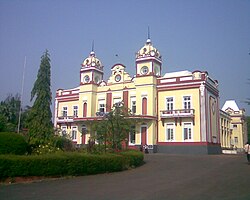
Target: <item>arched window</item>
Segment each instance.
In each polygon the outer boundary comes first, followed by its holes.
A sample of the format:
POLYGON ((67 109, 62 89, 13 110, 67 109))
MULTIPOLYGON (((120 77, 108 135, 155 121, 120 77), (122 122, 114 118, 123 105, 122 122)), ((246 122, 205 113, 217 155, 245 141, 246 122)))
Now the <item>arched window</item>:
POLYGON ((87 105, 86 101, 83 105, 83 117, 86 117, 87 115, 87 105))
POLYGON ((147 113, 147 98, 145 97, 143 97, 142 102, 142 115, 146 115, 147 113))

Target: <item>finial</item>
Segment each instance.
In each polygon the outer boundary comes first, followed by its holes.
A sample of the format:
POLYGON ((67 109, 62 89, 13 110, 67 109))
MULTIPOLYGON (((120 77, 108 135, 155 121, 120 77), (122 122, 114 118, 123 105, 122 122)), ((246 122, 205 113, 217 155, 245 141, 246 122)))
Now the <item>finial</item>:
POLYGON ((92 47, 90 55, 95 55, 94 50, 94 39, 92 42, 92 47))
POLYGON ((146 42, 149 43, 151 43, 150 36, 150 29, 148 25, 148 38, 146 42))

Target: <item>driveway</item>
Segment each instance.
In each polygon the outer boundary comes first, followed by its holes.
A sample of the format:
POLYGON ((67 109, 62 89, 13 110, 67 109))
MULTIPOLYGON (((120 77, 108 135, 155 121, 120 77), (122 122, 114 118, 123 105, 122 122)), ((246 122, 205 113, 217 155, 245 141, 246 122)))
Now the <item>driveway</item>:
POLYGON ((177 155, 155 154, 145 155, 146 164, 138 168, 122 172, 107 174, 95 175, 54 180, 48 180, 32 183, 26 183, 0 186, 0 200, 54 200, 58 199, 63 200, 117 200, 162 200, 166 199, 171 200, 189 200, 199 199, 197 200, 230 199, 243 200, 250 199, 250 166, 246 161, 245 155, 177 155))

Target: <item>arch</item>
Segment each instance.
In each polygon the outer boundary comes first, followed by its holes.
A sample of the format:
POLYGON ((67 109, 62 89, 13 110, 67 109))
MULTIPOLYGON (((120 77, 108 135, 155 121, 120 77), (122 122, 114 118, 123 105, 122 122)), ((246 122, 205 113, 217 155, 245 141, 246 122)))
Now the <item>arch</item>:
POLYGON ((148 98, 144 97, 142 99, 142 115, 147 115, 147 99, 148 98))
POLYGON ((88 103, 84 102, 83 107, 83 117, 87 117, 87 104, 88 103))

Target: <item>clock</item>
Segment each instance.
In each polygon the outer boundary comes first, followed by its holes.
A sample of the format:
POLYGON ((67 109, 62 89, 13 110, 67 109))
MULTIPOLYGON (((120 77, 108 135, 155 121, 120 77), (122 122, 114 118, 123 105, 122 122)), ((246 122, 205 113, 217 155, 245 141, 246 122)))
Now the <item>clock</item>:
POLYGON ((119 74, 115 76, 115 81, 118 82, 121 80, 121 74, 120 76, 119 74))
POLYGON ((92 61, 91 66, 95 66, 96 64, 97 63, 93 62, 92 61))
POLYGON ((87 83, 91 80, 90 79, 88 75, 87 75, 85 76, 84 77, 84 82, 87 83))
POLYGON ((141 74, 145 74, 144 75, 148 73, 149 70, 147 66, 143 66, 141 69, 141 74))
POLYGON ((153 50, 151 50, 150 53, 151 56, 155 56, 155 51, 153 50))

